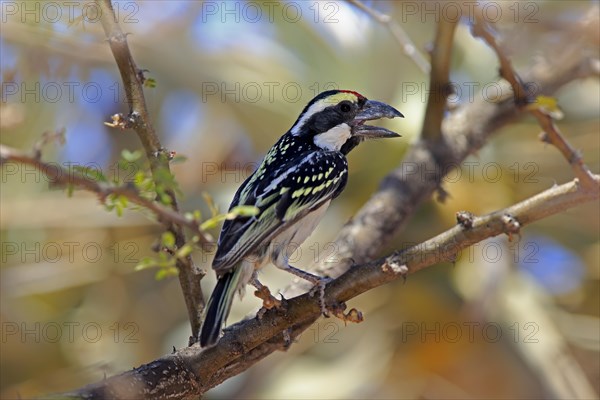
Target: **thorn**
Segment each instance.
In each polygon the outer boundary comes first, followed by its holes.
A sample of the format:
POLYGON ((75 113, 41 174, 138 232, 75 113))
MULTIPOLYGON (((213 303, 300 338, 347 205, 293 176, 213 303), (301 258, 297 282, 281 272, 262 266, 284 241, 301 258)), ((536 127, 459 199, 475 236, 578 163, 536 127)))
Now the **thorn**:
POLYGON ((501 222, 503 223, 505 232, 508 235, 509 241, 513 242, 512 241, 512 236, 513 234, 520 235, 520 224, 516 218, 509 214, 506 214, 501 217, 501 222))
POLYGON ((111 117, 112 122, 104 122, 104 126, 105 125, 112 128, 117 128, 123 130, 128 129, 132 127, 135 121, 130 118, 132 117, 127 117, 127 118, 121 113, 116 113, 118 114, 113 114, 111 117))
POLYGON ((465 211, 458 211, 457 213, 456 211, 456 216, 457 224, 467 230, 473 228, 474 216, 471 212, 465 211))
POLYGON ((548 134, 544 131, 543 131, 539 133, 538 137, 540 141, 547 144, 551 144, 550 138, 549 138, 548 134))

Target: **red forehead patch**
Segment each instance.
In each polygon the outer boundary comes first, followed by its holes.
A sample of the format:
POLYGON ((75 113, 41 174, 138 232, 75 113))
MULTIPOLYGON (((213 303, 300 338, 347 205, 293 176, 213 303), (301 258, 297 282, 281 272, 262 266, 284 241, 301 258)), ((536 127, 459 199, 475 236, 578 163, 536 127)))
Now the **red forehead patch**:
POLYGON ((365 97, 359 93, 355 91, 347 90, 340 90, 340 92, 346 93, 350 93, 356 96, 359 100, 364 99, 365 99, 365 97))

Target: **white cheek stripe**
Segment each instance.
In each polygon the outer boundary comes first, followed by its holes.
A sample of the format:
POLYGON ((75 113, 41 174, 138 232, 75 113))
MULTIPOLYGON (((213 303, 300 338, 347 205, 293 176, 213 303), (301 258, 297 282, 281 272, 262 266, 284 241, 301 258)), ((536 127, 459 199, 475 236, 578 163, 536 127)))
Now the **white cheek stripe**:
POLYGON ((341 148, 351 136, 351 129, 349 125, 345 123, 336 126, 323 133, 316 135, 313 140, 316 145, 323 149, 333 151, 339 151, 341 148))
POLYGON ((294 135, 298 135, 301 128, 312 115, 323 110, 327 107, 333 105, 332 101, 326 98, 319 101, 312 105, 293 128, 290 132, 294 135))

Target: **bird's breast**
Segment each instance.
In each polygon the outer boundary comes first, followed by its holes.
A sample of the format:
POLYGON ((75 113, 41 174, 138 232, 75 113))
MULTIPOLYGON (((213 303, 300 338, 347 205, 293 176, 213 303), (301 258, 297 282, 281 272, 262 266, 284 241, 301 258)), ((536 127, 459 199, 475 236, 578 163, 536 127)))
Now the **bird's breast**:
POLYGON ((282 257, 289 258, 294 251, 310 236, 319 223, 327 209, 331 201, 332 200, 328 200, 317 208, 309 213, 301 219, 284 230, 274 237, 270 244, 271 256, 273 260, 282 257))

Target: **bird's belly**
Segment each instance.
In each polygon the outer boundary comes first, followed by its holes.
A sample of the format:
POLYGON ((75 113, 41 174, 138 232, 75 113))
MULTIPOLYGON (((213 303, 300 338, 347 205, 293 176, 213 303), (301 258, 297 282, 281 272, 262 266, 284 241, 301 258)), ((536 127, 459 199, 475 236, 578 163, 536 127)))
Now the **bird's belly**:
POLYGON ((322 218, 329 205, 331 200, 329 200, 321 206, 307 215, 299 221, 275 236, 270 243, 264 246, 257 251, 244 258, 239 268, 243 268, 241 274, 236 290, 243 297, 246 285, 250 282, 253 272, 259 270, 268 263, 275 264, 285 262, 286 264, 289 257, 310 235, 314 230, 322 218))
POLYGON ((312 233, 322 218, 329 205, 331 200, 328 200, 318 208, 308 214, 303 218, 280 233, 272 239, 269 248, 269 252, 271 256, 271 263, 278 259, 283 259, 287 260, 291 255, 312 233))

